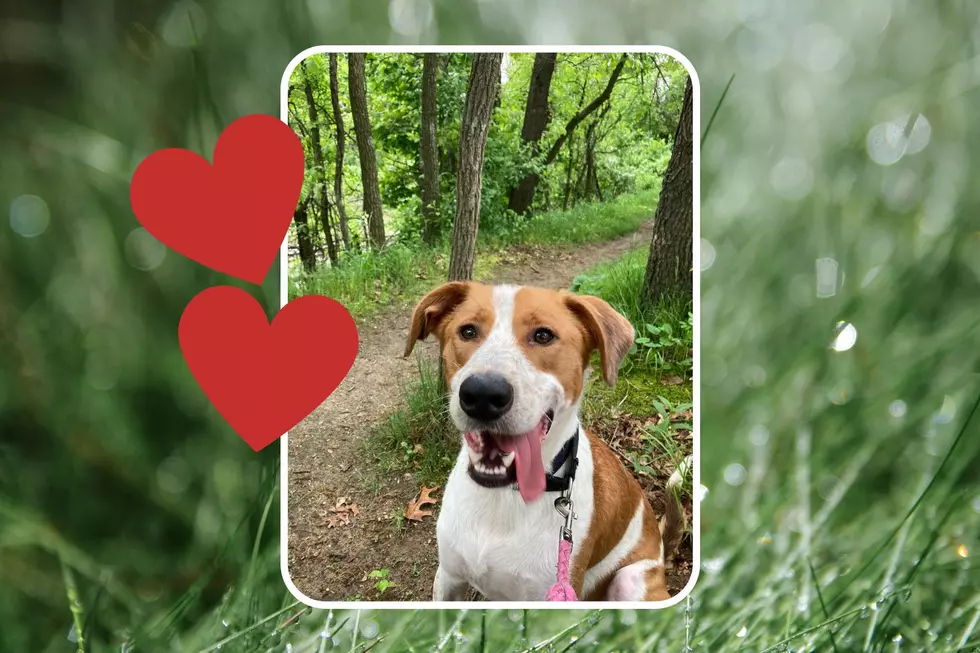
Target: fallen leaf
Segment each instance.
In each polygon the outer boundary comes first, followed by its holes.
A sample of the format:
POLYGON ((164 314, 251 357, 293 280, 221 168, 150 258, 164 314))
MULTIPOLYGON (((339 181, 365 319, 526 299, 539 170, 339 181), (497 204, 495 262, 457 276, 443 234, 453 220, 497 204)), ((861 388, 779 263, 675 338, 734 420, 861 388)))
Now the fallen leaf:
POLYGON ((422 521, 423 517, 428 516, 432 516, 432 510, 422 510, 421 508, 426 505, 433 505, 438 502, 438 499, 433 498, 429 495, 440 487, 436 486, 431 488, 422 487, 420 491, 419 498, 415 501, 409 503, 404 514, 406 519, 414 521, 422 521))
POLYGON ((668 386, 675 385, 679 385, 683 383, 683 379, 679 376, 669 376, 661 379, 661 383, 668 386))
POLYGON ((413 448, 413 452, 417 454, 420 454, 424 452, 424 448, 423 447, 420 443, 416 443, 413 448))
POLYGON ((332 528, 336 526, 346 525, 350 525, 350 518, 349 513, 345 512, 341 512, 331 516, 328 520, 328 527, 332 528))
POLYGON ((334 506, 328 510, 335 515, 327 520, 330 527, 340 525, 350 525, 350 515, 356 516, 360 513, 356 503, 347 503, 349 497, 339 497, 336 501, 334 506))

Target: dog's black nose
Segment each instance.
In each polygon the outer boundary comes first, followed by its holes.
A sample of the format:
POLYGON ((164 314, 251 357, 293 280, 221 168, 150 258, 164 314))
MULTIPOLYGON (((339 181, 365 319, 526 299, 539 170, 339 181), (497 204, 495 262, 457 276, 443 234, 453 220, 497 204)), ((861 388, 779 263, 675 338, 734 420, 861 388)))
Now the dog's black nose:
POLYGON ((471 375, 461 383, 459 391, 459 398, 460 406, 466 414, 474 419, 486 422, 490 422, 503 416, 511 408, 513 401, 513 387, 504 377, 497 374, 481 373, 471 375))

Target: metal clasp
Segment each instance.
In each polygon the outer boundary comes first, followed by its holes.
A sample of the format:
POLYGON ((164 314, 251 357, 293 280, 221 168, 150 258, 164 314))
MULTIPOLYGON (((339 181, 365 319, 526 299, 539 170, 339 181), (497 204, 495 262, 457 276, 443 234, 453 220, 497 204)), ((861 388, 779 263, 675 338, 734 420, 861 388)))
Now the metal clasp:
POLYGON ((565 519, 562 531, 562 538, 569 542, 572 542, 572 532, 571 528, 572 520, 577 518, 573 510, 573 506, 570 498, 571 492, 570 486, 567 490, 563 491, 559 497, 555 501, 554 505, 556 510, 565 519))

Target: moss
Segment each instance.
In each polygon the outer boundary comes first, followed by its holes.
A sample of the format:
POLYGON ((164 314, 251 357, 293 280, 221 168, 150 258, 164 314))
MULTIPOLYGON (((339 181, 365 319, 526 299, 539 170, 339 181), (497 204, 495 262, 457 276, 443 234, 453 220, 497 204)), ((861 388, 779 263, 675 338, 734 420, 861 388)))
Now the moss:
MULTIPOLYGON (((611 388, 603 382, 599 375, 594 376, 588 388, 583 406, 583 416, 587 424, 601 423, 623 416, 642 419, 653 416, 656 412, 653 402, 661 396, 673 405, 692 402, 693 387, 690 381, 677 385, 666 385, 661 382, 661 373, 649 366, 628 361, 621 370, 615 389, 611 388)), ((593 369, 598 370, 598 361, 594 361, 593 369)))

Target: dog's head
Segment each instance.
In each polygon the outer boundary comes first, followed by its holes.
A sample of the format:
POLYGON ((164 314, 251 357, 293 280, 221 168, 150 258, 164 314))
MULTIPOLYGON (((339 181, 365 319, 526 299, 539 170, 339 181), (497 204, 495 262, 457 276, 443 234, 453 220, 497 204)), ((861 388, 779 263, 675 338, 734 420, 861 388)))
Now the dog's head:
MULTIPOLYGON (((423 340, 431 333, 438 339, 450 395, 450 415, 465 438, 470 453, 470 476, 479 484, 492 488, 513 483, 521 473, 521 485, 525 483, 522 470, 535 475, 546 462, 541 460, 541 446, 554 424, 573 425, 585 385, 585 373, 592 351, 599 350, 603 379, 614 386, 619 366, 633 342, 634 330, 629 321, 601 299, 559 291, 513 286, 490 286, 469 282, 449 282, 426 295, 415 308, 404 355, 410 355, 416 341, 423 340)), ((575 429, 555 429, 569 438, 575 429)))

